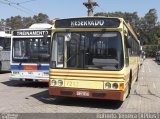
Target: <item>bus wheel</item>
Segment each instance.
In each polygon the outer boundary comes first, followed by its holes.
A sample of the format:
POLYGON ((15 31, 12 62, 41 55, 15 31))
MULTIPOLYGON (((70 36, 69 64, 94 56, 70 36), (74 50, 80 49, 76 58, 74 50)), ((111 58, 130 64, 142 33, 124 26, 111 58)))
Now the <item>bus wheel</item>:
POLYGON ((138 68, 137 72, 136 83, 138 80, 139 72, 139 68, 138 68))
POLYGON ((0 72, 2 69, 2 63, 0 61, 0 72))
POLYGON ((132 74, 130 74, 130 78, 129 81, 127 85, 128 89, 127 98, 129 97, 131 91, 131 87, 132 83, 131 85, 132 81, 131 83, 132 79, 132 74))
POLYGON ((127 87, 128 87, 127 95, 126 98, 128 98, 130 94, 131 89, 131 85, 129 80, 127 87))

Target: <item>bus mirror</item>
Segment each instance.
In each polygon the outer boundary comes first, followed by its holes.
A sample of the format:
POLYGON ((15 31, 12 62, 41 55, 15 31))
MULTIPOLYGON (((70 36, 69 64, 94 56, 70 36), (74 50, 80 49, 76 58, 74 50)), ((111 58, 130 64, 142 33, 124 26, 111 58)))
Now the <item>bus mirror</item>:
POLYGON ((0 51, 4 50, 3 49, 2 45, 1 47, 0 45, 0 51))
POLYGON ((56 61, 51 61, 50 64, 51 69, 52 68, 56 68, 56 61))
POLYGON ((130 36, 125 39, 126 43, 126 47, 129 48, 131 48, 132 44, 132 38, 130 36))
POLYGON ((71 33, 67 33, 65 36, 65 41, 70 41, 71 39, 71 33))
POLYGON ((46 31, 43 36, 43 45, 46 45, 47 43, 47 41, 48 35, 46 31))

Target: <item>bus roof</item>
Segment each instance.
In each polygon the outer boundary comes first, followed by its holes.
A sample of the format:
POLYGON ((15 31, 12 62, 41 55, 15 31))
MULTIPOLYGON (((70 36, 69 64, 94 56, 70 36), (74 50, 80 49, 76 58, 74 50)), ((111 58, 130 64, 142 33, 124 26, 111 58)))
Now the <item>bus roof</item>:
POLYGON ((11 34, 5 33, 5 31, 0 31, 0 37, 11 37, 11 34))
POLYGON ((49 29, 53 26, 51 24, 45 23, 35 23, 37 24, 33 24, 28 28, 33 29, 49 29))
POLYGON ((72 17, 59 19, 55 19, 57 20, 70 19, 74 19, 87 18, 111 18, 120 19, 124 19, 121 17, 112 17, 100 16, 84 16, 80 17, 72 17))
POLYGON ((26 31, 39 30, 51 30, 52 25, 51 24, 43 23, 35 23, 37 24, 32 24, 29 28, 19 29, 12 30, 14 31, 12 32, 17 31, 26 31))

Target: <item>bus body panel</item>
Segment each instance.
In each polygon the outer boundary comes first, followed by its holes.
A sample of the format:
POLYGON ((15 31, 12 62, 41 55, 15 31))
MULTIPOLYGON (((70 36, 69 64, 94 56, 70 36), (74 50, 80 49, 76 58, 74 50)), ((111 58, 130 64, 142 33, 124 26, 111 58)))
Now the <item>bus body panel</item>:
POLYGON ((10 51, 0 51, 0 55, 1 69, 3 71, 10 71, 10 51))
POLYGON ((118 100, 123 101, 124 99, 124 95, 125 97, 124 91, 105 90, 101 90, 87 89, 83 89, 71 88, 55 87, 49 87, 49 93, 50 95, 60 97, 58 96, 71 97, 84 98, 97 99, 101 99, 114 100, 118 100))
POLYGON ((89 98, 108 99, 119 100, 123 101, 126 96, 127 84, 127 80, 129 76, 128 77, 129 74, 124 75, 125 68, 124 70, 118 72, 110 71, 102 71, 78 70, 65 70, 51 69, 50 72, 50 86, 49 91, 50 95, 57 96, 63 96, 76 97, 89 98), (105 83, 108 83, 106 82, 110 82, 112 86, 115 83, 117 83, 124 86, 123 89, 105 89, 105 83), (87 92, 89 93, 89 96, 78 95, 77 93, 78 91, 87 92), (62 86, 58 86, 58 81, 61 80, 63 81, 63 85, 62 86), (57 82, 57 85, 53 87, 52 86, 52 82, 53 80, 57 82), (71 92, 68 94, 67 96, 67 92, 71 92), (66 95, 65 93, 66 91, 66 95))
POLYGON ((7 33, 4 31, 0 31, 0 47, 3 49, 0 49, 0 71, 10 71, 10 57, 11 43, 11 34, 7 33))

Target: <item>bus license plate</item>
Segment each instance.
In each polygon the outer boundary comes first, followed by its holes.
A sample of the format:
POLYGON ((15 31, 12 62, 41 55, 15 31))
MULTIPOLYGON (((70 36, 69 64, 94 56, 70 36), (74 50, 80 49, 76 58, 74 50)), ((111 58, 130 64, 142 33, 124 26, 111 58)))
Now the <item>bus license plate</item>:
POLYGON ((90 96, 90 95, 88 91, 77 91, 76 94, 78 96, 86 96, 86 97, 90 96))

